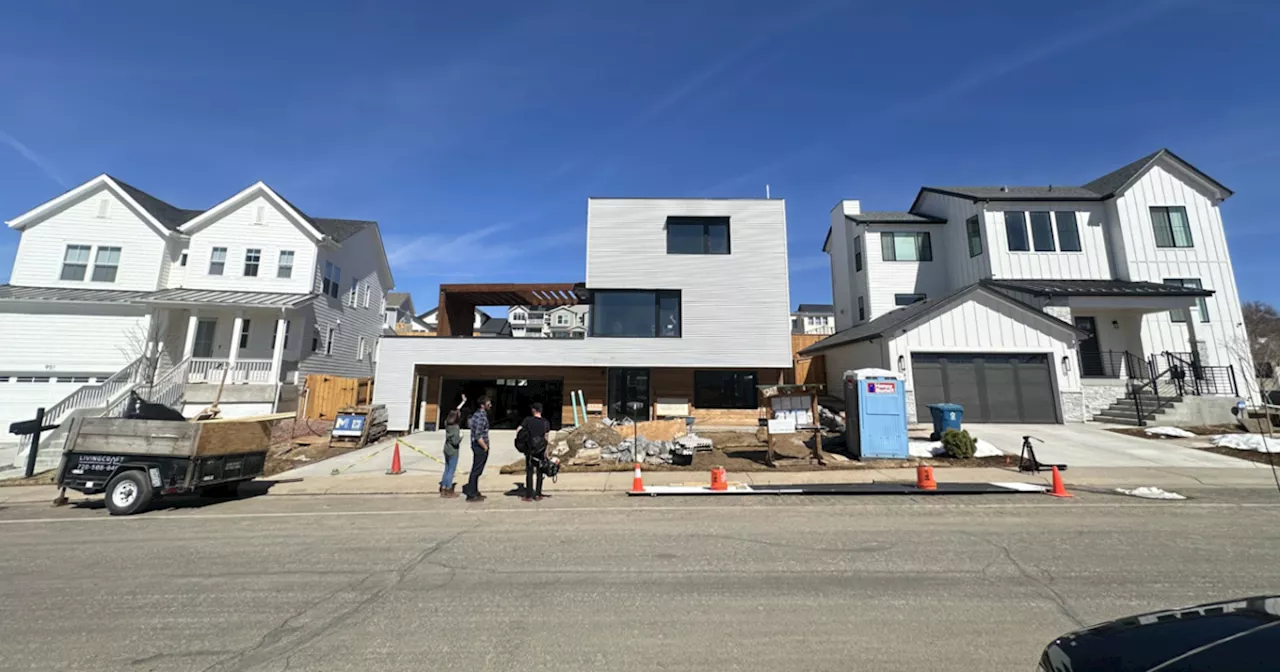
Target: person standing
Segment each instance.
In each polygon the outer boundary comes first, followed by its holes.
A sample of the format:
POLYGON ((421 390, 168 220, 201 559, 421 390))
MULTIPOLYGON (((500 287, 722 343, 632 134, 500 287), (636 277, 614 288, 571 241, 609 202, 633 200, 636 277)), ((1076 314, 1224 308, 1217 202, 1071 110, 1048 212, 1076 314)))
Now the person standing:
POLYGON ((443 449, 445 462, 441 480, 439 484, 440 496, 446 498, 456 498, 454 479, 459 458, 461 439, 460 429, 461 415, 461 409, 466 400, 465 395, 458 407, 450 411, 445 420, 445 441, 443 449))
POLYGON ((476 409, 469 418, 469 425, 471 445, 473 459, 467 484, 463 492, 468 502, 483 502, 486 498, 479 490, 479 481, 487 462, 490 446, 488 410, 492 407, 492 403, 487 396, 482 395, 478 400, 476 409))
POLYGON ((550 423, 542 417, 543 407, 539 401, 530 405, 532 415, 524 419, 517 430, 516 444, 525 455, 525 487, 521 501, 539 501, 543 499, 542 490, 544 479, 542 464, 548 457, 549 444, 546 437, 550 431, 550 423), (535 487, 535 472, 536 474, 536 490, 535 487))

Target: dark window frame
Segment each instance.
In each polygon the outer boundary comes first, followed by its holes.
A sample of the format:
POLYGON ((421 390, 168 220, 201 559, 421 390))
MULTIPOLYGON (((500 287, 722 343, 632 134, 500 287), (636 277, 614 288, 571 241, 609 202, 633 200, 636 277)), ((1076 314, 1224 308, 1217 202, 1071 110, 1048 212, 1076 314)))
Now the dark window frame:
POLYGON ((1003 211, 1006 235, 1007 249, 1011 252, 1031 252, 1031 238, 1028 232, 1028 226, 1026 213, 1022 211, 1003 211), (1019 233, 1020 246, 1015 246, 1015 230, 1019 233), (1011 218, 1016 216, 1016 222, 1011 218))
POLYGON ((666 254, 697 255, 730 255, 732 248, 731 243, 730 218, 718 216, 668 216, 665 223, 666 235, 666 254), (674 227, 701 227, 701 251, 672 250, 672 232, 674 227), (723 227, 724 233, 724 242, 723 251, 713 250, 713 240, 712 231, 713 227, 723 227))
POLYGON ((1052 211, 1029 211, 1027 217, 1030 227, 1032 249, 1036 252, 1057 252, 1052 211))
POLYGON ((966 221, 966 234, 968 242, 969 252, 971 258, 981 255, 983 252, 983 245, 980 221, 978 214, 970 217, 966 221))
POLYGON ((927 300, 927 294, 921 293, 896 293, 894 296, 895 305, 900 307, 910 305, 922 301, 927 300), (904 300, 910 297, 916 297, 909 300, 904 300))
POLYGON ((246 318, 242 320, 240 332, 238 336, 238 348, 242 350, 249 348, 249 341, 251 330, 251 320, 246 318))
POLYGON ((262 256, 262 248, 246 248, 244 256, 244 261, 242 273, 243 277, 258 277, 260 269, 262 256))
POLYGON ((865 320, 865 297, 860 295, 857 300, 858 310, 858 318, 860 322, 865 320))
POLYGON ((1157 248, 1189 249, 1195 247, 1194 237, 1185 206, 1150 206, 1149 213, 1152 224, 1152 229, 1157 248), (1179 212, 1184 224, 1185 244, 1180 244, 1172 216, 1174 212, 1179 212), (1157 214, 1162 215, 1163 221, 1158 218, 1157 214))
POLYGON ((589 337, 596 338, 683 338, 683 303, 682 290, 662 289, 592 289, 592 307, 589 313, 590 318, 589 337), (601 311, 597 310, 595 306, 597 297, 601 294, 624 294, 622 293, 643 294, 652 294, 654 309, 654 332, 652 336, 644 335, 600 334, 597 323, 601 311), (673 296, 676 302, 676 333, 672 335, 662 334, 663 298, 670 300, 673 296))
POLYGON ((933 262, 931 239, 930 232, 888 231, 880 231, 882 260, 895 262, 914 263, 933 262), (900 260, 896 258, 896 237, 914 237, 915 241, 916 259, 906 259, 900 260))
POLYGON ((759 409, 758 370, 693 370, 694 407, 698 409, 759 409), (709 399, 708 396, 721 397, 718 399, 709 399), (714 376, 718 380, 710 380, 714 376), (729 389, 729 395, 724 393, 729 389))
POLYGON ((1079 218, 1076 211, 1054 211, 1053 218, 1059 252, 1082 252, 1082 243, 1079 228, 1079 218), (1064 239, 1063 232, 1067 223, 1071 224, 1069 228, 1072 232, 1073 240, 1064 239), (1063 221, 1065 216, 1069 216, 1068 221, 1063 221), (1074 246, 1069 246, 1068 242, 1073 242, 1074 246))
POLYGON ((861 272, 863 269, 863 255, 862 236, 859 235, 854 237, 855 267, 855 272, 861 272))

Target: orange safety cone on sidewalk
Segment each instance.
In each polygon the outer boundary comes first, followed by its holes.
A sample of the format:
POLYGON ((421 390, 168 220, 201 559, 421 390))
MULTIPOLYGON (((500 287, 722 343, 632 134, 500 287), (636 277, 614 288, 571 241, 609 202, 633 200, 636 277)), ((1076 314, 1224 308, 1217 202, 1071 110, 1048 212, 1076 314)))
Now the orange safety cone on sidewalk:
POLYGON ((631 489, 631 493, 640 493, 644 492, 644 487, 642 479, 641 464, 637 462, 634 470, 633 483, 631 489))
POLYGON ((398 475, 406 472, 402 467, 399 442, 397 441, 395 445, 390 469, 385 473, 388 475, 398 475))
POLYGON ((937 490, 937 483, 934 478, 932 467, 925 465, 921 465, 917 467, 917 488, 924 490, 937 490))
POLYGON ((1066 491, 1061 475, 1057 466, 1052 467, 1052 491, 1046 494, 1053 496, 1067 498, 1073 497, 1072 494, 1066 491))
POLYGON ((710 490, 715 491, 727 491, 727 471, 722 467, 715 467, 711 469, 711 481, 710 490))

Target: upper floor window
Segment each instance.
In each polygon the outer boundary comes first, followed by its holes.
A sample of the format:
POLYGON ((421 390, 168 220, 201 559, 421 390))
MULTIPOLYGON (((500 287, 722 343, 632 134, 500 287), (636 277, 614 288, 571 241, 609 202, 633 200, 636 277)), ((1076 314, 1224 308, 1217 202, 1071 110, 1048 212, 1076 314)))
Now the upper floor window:
POLYGON ((225 267, 227 248, 223 247, 213 247, 211 253, 209 271, 209 275, 223 275, 225 267))
POLYGON ((895 294, 895 306, 906 306, 918 302, 926 300, 928 296, 925 294, 895 294))
POLYGON ((667 254, 730 254, 729 217, 667 217, 667 254))
POLYGON ((331 262, 326 261, 322 281, 322 293, 336 299, 339 295, 339 291, 341 275, 340 268, 335 265, 331 262))
POLYGON ((180 253, 179 264, 182 268, 183 267, 187 266, 188 260, 188 251, 184 251, 180 253))
POLYGON ((81 281, 85 280, 91 249, 88 245, 67 245, 64 255, 64 261, 60 275, 60 280, 75 281, 81 281))
POLYGON ((1056 224, 1059 250, 1065 252, 1077 252, 1082 251, 1076 212, 1072 211, 1055 211, 1054 216, 1056 224))
POLYGON ((1056 251, 1051 214, 1047 211, 1034 211, 1029 213, 1034 251, 1052 252, 1056 251))
POLYGON ((1023 212, 1018 212, 1008 211, 1004 213, 1006 233, 1009 251, 1030 251, 1030 246, 1026 226, 1025 216, 1023 212))
POLYGON ((567 326, 569 323, 569 316, 564 313, 559 313, 556 317, 556 325, 567 326))
POLYGON ((357 359, 362 361, 365 357, 366 353, 366 340, 364 336, 359 336, 357 344, 357 359))
POLYGON ((316 353, 321 352, 323 343, 322 344, 321 328, 317 325, 313 325, 312 329, 311 346, 311 352, 316 353))
POLYGON ((294 264, 294 252, 290 250, 282 250, 279 254, 279 258, 277 270, 277 278, 291 278, 294 264))
POLYGON ((115 282, 118 270, 121 251, 121 247, 97 247, 91 279, 96 282, 115 282))
POLYGON ((679 290, 595 290, 592 295, 593 306, 590 312, 592 321, 591 335, 602 337, 666 337, 677 338, 681 336, 681 294, 679 290))
POLYGON ((865 302, 863 296, 859 296, 857 300, 858 316, 858 320, 861 321, 865 320, 865 302))
POLYGON ((359 284, 358 279, 352 279, 349 290, 347 302, 353 308, 357 306, 358 302, 358 298, 359 284))
POLYGON ((883 232, 880 234, 882 247, 882 258, 886 261, 932 261, 931 239, 928 232, 913 233, 891 232, 883 232))
POLYGON ((1150 211, 1157 248, 1188 248, 1194 245, 1191 230, 1185 208, 1181 206, 1171 206, 1167 207, 1151 207, 1150 211))
POLYGON ((258 276, 261 257, 261 249, 253 248, 248 248, 245 253, 243 275, 246 277, 254 277, 258 276))
POLYGON ((976 214, 966 220, 966 232, 970 257, 975 257, 983 253, 981 229, 979 218, 976 214))
POLYGON ((364 308, 370 308, 370 301, 371 287, 368 283, 364 287, 363 300, 362 304, 364 308))
MULTIPOLYGON (((1202 289, 1202 284, 1200 279, 1192 278, 1175 278, 1171 279, 1164 279, 1164 284, 1198 289, 1202 289)), ((1200 322, 1209 323, 1210 319, 1207 307, 1207 301, 1205 297, 1197 297, 1197 308, 1200 315, 1200 322)), ((1188 322, 1188 317, 1185 309, 1175 309, 1170 311, 1170 317, 1173 322, 1188 322)))
POLYGON ((862 240, 862 236, 856 236, 854 239, 855 265, 855 272, 859 272, 862 271, 863 265, 862 240))

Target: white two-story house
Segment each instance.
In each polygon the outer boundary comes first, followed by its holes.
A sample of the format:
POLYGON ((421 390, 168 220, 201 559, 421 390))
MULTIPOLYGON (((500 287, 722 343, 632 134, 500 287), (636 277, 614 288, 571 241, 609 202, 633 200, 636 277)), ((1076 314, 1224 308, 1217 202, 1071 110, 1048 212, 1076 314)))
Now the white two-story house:
POLYGON ((582 283, 441 285, 437 338, 386 337, 381 340, 373 399, 387 406, 391 431, 435 427, 465 394, 471 405, 483 394, 494 400, 494 426, 514 426, 537 400, 555 426, 574 423, 575 416, 645 419, 690 416, 717 424, 756 424, 759 405, 757 385, 777 384, 792 366, 785 206, 782 200, 656 199, 592 199, 588 200, 586 278, 582 283), (583 338, 518 338, 510 333, 470 339, 476 306, 521 306, 526 318, 535 309, 548 315, 587 315, 583 338))
MULTIPOLYGON (((1256 382, 1219 206, 1233 192, 1168 150, 1160 150, 1082 186, 923 187, 908 211, 863 212, 858 200, 843 200, 833 211, 824 250, 830 255, 837 334, 801 352, 825 357, 829 380, 838 380, 844 371, 870 365, 900 371, 907 377, 912 414, 927 420, 927 404, 948 401, 965 405, 967 421, 985 422, 1136 421, 1190 395, 1256 398, 1256 382)), ((1233 402, 1213 402, 1226 409, 1233 402)))
POLYGON ((260 182, 205 210, 180 209, 105 174, 8 221, 21 235, 9 283, 0 289, 0 426, 32 417, 37 407, 45 407, 55 423, 77 411, 117 409, 130 389, 154 401, 182 407, 189 415, 212 403, 224 378, 220 407, 226 416, 270 412, 291 395, 298 374, 321 373, 355 377, 373 375, 375 347, 383 325, 382 298, 393 281, 375 222, 310 217, 260 182))

